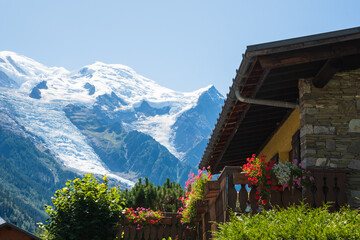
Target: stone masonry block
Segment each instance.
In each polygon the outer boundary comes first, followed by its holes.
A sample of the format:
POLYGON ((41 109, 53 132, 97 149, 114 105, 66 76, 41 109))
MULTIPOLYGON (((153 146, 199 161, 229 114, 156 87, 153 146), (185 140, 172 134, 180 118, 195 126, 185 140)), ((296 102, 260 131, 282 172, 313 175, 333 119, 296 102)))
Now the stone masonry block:
POLYGON ((347 130, 351 133, 360 133, 360 119, 352 119, 351 121, 350 119, 349 126, 349 130, 347 130))
POLYGON ((317 158, 316 161, 315 165, 320 167, 324 167, 328 165, 329 165, 327 159, 325 158, 317 158))
POLYGON ((336 145, 335 140, 330 139, 326 139, 326 149, 331 150, 329 151, 334 151, 336 149, 336 145))
POLYGON ((350 145, 347 150, 348 152, 353 153, 359 154, 360 152, 360 140, 356 140, 358 141, 352 141, 350 145))
POLYGON ((329 126, 314 126, 313 129, 314 134, 335 134, 336 129, 334 128, 336 127, 331 126, 327 127, 329 126))
POLYGON ((313 125, 309 124, 305 124, 302 128, 301 126, 300 133, 300 137, 302 137, 309 134, 313 134, 314 132, 313 125))
POLYGON ((348 166, 348 168, 358 170, 360 170, 360 160, 354 160, 350 161, 350 162, 348 166))
POLYGON ((305 168, 306 168, 310 167, 315 166, 316 161, 315 158, 304 158, 302 161, 302 163, 304 167, 305 168))

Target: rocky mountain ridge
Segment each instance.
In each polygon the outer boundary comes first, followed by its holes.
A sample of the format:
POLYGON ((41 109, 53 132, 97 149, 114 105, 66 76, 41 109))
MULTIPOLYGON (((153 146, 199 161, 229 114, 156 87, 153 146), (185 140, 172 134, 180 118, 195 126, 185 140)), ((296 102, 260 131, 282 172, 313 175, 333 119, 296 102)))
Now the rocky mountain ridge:
MULTIPOLYGON (((149 174, 152 181, 161 184, 167 174, 174 180, 180 182, 187 178, 187 171, 194 170, 202 154, 223 102, 223 98, 213 85, 193 92, 177 92, 159 85, 155 82, 138 74, 132 69, 124 65, 96 62, 73 72, 57 67, 48 67, 28 58, 12 52, 0 52, 0 112, 39 139, 38 145, 50 152, 63 167, 79 173, 92 172, 96 174, 106 174, 120 182, 125 186, 131 186, 137 177, 143 177, 149 174), (182 169, 172 174, 170 170, 182 169)), ((10 126, 9 120, 1 124, 10 126)))

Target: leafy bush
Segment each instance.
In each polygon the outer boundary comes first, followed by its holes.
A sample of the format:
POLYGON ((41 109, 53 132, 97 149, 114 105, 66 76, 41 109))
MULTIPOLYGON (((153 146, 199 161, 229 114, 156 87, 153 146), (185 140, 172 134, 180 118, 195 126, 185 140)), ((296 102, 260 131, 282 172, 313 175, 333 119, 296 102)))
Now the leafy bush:
POLYGON ((304 205, 299 206, 292 206, 287 209, 265 211, 261 214, 253 215, 232 216, 230 223, 218 224, 219 230, 215 234, 215 240, 225 240, 260 239, 265 240, 270 239, 316 239, 320 240, 324 239, 360 239, 360 216, 358 211, 345 208, 338 212, 332 213, 327 212, 328 206, 324 205, 322 208, 311 209, 304 205))
POLYGON ((53 206, 46 206, 46 211, 49 215, 48 224, 41 226, 44 231, 44 237, 47 239, 65 240, 72 239, 114 239, 116 234, 116 226, 118 225, 122 211, 123 201, 120 196, 120 189, 115 187, 108 189, 108 181, 106 175, 103 179, 103 183, 99 183, 92 174, 86 174, 83 179, 76 178, 72 181, 70 180, 66 183, 66 187, 56 191, 54 199, 52 197, 53 206))

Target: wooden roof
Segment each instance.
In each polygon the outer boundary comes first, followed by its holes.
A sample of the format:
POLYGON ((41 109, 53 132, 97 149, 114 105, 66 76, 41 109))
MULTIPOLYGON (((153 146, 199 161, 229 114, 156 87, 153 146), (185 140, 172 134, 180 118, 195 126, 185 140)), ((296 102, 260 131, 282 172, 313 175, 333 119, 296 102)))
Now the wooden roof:
POLYGON ((23 237, 19 238, 18 238, 19 236, 18 234, 14 234, 17 235, 10 238, 12 239, 25 239, 36 240, 40 240, 42 239, 25 230, 21 228, 14 224, 7 222, 3 219, 0 216, 0 235, 4 237, 3 234, 4 234, 7 236, 2 230, 4 229, 9 230, 13 229, 16 231, 17 231, 22 234, 21 236, 23 237))
POLYGON ((292 110, 284 108, 243 103, 236 99, 235 90, 241 82, 243 83, 240 90, 243 96, 259 99, 279 100, 288 102, 297 103, 299 98, 298 83, 299 78, 312 78, 316 87, 323 87, 336 72, 360 67, 360 27, 339 31, 256 45, 248 46, 227 97, 204 154, 199 164, 199 168, 210 166, 213 174, 218 173, 226 166, 238 166, 246 163, 246 158, 259 152, 279 126, 292 110))

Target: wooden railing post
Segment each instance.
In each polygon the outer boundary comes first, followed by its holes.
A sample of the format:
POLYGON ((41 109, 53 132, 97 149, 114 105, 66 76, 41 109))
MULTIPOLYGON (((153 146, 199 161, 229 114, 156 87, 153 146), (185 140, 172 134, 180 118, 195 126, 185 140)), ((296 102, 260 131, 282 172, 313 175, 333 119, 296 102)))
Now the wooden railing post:
POLYGON ((237 196, 237 192, 235 188, 234 182, 233 181, 233 177, 232 173, 229 173, 227 177, 227 190, 228 194, 227 203, 229 208, 233 211, 235 210, 236 206, 237 196))
POLYGON ((220 186, 220 194, 221 200, 220 198, 221 203, 217 204, 222 205, 223 219, 222 223, 223 222, 227 221, 229 217, 229 215, 228 208, 229 208, 233 211, 235 210, 237 198, 237 192, 235 188, 234 179, 234 174, 236 173, 240 173, 242 169, 241 167, 237 166, 228 166, 223 169, 223 170, 218 179, 220 186))
POLYGON ((330 210, 332 211, 339 210, 339 208, 347 203, 346 199, 345 188, 345 182, 346 178, 347 170, 335 169, 311 169, 311 172, 315 179, 315 184, 305 191, 305 195, 307 198, 311 198, 313 203, 315 199, 315 207, 320 207, 324 203, 330 204, 330 210))

